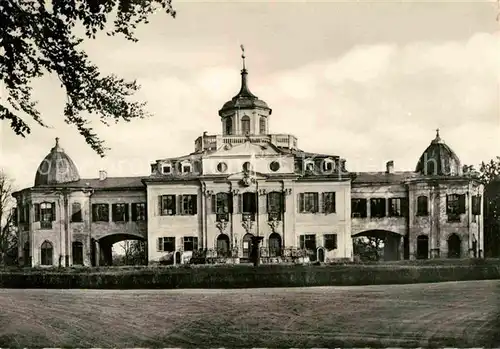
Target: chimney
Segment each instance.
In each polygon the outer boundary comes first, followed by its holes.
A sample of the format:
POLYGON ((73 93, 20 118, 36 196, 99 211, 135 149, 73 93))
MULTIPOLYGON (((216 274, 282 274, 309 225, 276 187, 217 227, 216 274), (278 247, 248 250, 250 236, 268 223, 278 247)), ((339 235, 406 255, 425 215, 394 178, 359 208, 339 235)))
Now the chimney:
POLYGON ((106 179, 107 177, 107 172, 103 170, 100 170, 99 173, 99 180, 101 181, 106 179))
POLYGON ((395 173, 394 172, 394 162, 395 161, 391 160, 386 163, 386 173, 389 174, 395 173))

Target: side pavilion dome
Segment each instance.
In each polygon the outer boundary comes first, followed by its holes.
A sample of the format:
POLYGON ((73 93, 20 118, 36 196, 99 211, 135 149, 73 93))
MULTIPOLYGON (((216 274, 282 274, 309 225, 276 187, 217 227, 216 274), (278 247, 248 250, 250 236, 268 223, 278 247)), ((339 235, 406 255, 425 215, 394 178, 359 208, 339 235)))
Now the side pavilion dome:
POLYGON ((428 176, 436 175, 437 176, 457 176, 462 174, 462 170, 459 158, 449 146, 444 143, 439 134, 439 130, 437 130, 435 139, 431 141, 431 143, 422 154, 416 167, 416 172, 428 176))
POLYGON ((35 186, 48 185, 53 185, 74 182, 80 180, 80 177, 76 166, 72 160, 59 145, 59 138, 56 138, 55 146, 51 149, 50 153, 45 157, 38 167, 35 177, 35 186))

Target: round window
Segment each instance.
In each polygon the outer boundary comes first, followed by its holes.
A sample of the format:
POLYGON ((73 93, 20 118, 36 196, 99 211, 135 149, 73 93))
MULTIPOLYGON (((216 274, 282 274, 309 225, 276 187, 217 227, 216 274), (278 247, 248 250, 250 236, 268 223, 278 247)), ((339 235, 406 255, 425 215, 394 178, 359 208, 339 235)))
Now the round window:
POLYGON ((217 168, 218 172, 222 172, 220 173, 226 172, 227 168, 227 164, 224 162, 220 162, 219 164, 218 162, 217 168))
POLYGON ((246 172, 250 171, 252 167, 250 162, 245 162, 243 165, 243 170, 246 172))
POLYGON ((280 169, 280 165, 278 161, 274 161, 270 163, 270 169, 274 172, 278 171, 280 169))

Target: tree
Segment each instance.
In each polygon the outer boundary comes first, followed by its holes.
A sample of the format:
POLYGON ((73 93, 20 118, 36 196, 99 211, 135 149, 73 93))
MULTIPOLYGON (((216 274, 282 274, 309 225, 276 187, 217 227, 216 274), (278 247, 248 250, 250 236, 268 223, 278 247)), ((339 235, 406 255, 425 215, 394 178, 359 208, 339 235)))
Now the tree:
POLYGON ((500 156, 496 156, 495 159, 492 159, 488 162, 482 162, 479 167, 479 170, 475 170, 473 166, 468 165, 464 166, 464 170, 467 169, 467 173, 477 177, 484 186, 485 190, 484 195, 484 205, 483 209, 484 217, 484 242, 485 256, 500 256, 500 182, 498 179, 500 175, 500 156))
POLYGON ((353 244, 354 254, 359 257, 362 261, 379 261, 384 247, 384 238, 379 237, 375 236, 364 236, 353 239, 353 244))
POLYGON ((106 31, 107 35, 112 36, 119 34, 134 42, 138 41, 134 34, 137 25, 148 22, 148 17, 161 9, 175 18, 175 12, 171 5, 171 0, 52 0, 49 5, 43 0, 1 0, 0 5, 0 80, 5 87, 6 97, 0 97, 0 120, 10 121, 10 127, 18 135, 24 137, 31 132, 28 119, 32 119, 37 125, 48 127, 37 108, 37 102, 33 100, 31 83, 35 79, 47 74, 56 74, 65 90, 67 98, 64 113, 66 123, 75 126, 93 150, 103 157, 106 149, 103 142, 93 130, 87 118, 88 114, 95 114, 103 124, 109 126, 110 122, 128 121, 149 116, 145 109, 145 103, 132 101, 131 96, 139 89, 139 85, 134 81, 129 82, 114 75, 103 76, 79 45, 86 39, 95 39, 98 32, 106 31), (74 33, 77 26, 82 26, 86 33, 79 36, 74 33), (109 31, 106 23, 115 14, 114 22, 109 31))
POLYGON ((12 196, 13 190, 13 181, 0 169, 0 264, 12 264, 16 262, 17 258, 17 241, 18 243, 14 210, 14 200, 12 196))
POLYGON ((146 253, 145 244, 143 241, 133 240, 126 240, 121 242, 119 246, 123 251, 123 254, 118 254, 113 257, 113 265, 141 265, 146 264, 146 253))

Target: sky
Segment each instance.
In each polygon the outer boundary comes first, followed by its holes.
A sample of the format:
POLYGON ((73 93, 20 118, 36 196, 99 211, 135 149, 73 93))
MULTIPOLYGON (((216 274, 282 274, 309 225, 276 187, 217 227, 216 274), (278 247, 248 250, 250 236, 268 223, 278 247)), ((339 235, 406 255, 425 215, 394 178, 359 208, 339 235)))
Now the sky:
POLYGON ((136 79, 142 87, 135 97, 148 103, 147 110, 153 114, 151 118, 108 126, 92 124, 110 149, 102 159, 86 143, 76 130, 63 122, 65 96, 56 76, 46 76, 33 84, 43 118, 50 128, 34 127, 26 139, 16 136, 5 122, 0 122, 0 166, 15 180, 16 188, 32 187, 38 166, 59 137, 61 145, 76 164, 82 178, 96 178, 100 169, 106 170, 109 176, 148 176, 151 163, 158 159, 184 155, 194 151, 194 140, 205 131, 211 134, 223 133, 218 110, 239 91, 241 60, 240 44, 245 46, 250 90, 273 109, 270 124, 271 133, 288 133, 297 136, 299 148, 306 151, 334 154, 346 159, 348 171, 384 171, 386 161, 393 160, 396 171, 414 170, 419 158, 439 128, 441 137, 457 154, 463 163, 477 165, 500 154, 500 31, 496 16, 499 7, 493 2, 469 1, 415 2, 399 1, 303 2, 286 1, 223 1, 173 1, 177 18, 159 12, 137 31, 139 43, 132 43, 118 37, 110 38, 104 35, 83 45, 90 57, 106 74, 115 73, 127 79, 136 79))

